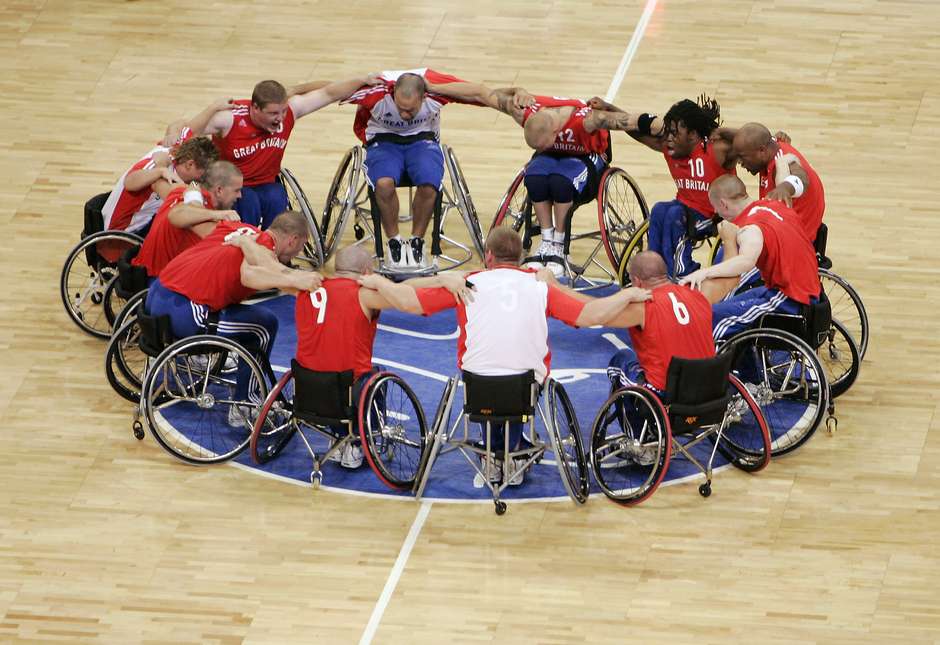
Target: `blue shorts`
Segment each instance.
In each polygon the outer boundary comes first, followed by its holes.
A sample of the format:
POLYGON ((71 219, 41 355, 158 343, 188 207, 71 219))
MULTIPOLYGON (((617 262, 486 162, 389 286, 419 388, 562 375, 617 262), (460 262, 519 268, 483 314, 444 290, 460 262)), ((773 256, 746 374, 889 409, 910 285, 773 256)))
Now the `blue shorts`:
POLYGON ((403 178, 406 174, 412 186, 431 185, 437 190, 441 189, 444 171, 443 154, 439 143, 431 140, 420 140, 409 144, 400 144, 384 141, 380 141, 369 144, 366 149, 365 166, 369 185, 374 188, 380 178, 391 178, 397 186, 404 184, 403 178))
MULTIPOLYGON (((536 176, 559 175, 569 179, 577 194, 581 194, 587 185, 589 177, 589 170, 585 162, 585 157, 565 156, 556 156, 548 154, 537 154, 530 160, 525 169, 525 176, 536 176)), ((599 174, 607 166, 606 162, 600 155, 592 154, 587 157, 599 174)))
POLYGON ((657 203, 652 207, 649 218, 648 240, 649 250, 654 251, 661 255, 666 264, 668 277, 673 278, 680 278, 698 269, 700 265, 692 259, 693 243, 687 236, 688 230, 687 218, 694 217, 696 231, 704 236, 712 226, 711 220, 695 210, 684 205, 678 200, 657 203))
POLYGON ((235 202, 234 207, 244 223, 254 225, 266 230, 276 216, 287 210, 288 198, 284 187, 280 182, 276 181, 270 183, 243 187, 241 197, 235 202))
POLYGON ((802 304, 788 297, 782 292, 776 289, 770 289, 762 285, 749 290, 713 305, 713 336, 716 341, 726 339, 744 330, 755 326, 762 315, 773 312, 788 314, 795 314, 800 312, 802 304))

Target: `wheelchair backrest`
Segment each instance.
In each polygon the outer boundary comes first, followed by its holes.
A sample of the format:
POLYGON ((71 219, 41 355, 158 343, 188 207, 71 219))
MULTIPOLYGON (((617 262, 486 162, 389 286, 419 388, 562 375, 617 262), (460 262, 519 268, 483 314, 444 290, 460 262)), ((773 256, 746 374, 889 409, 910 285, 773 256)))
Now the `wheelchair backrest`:
POLYGON ((520 420, 533 414, 535 403, 535 375, 533 369, 520 374, 497 376, 483 376, 467 371, 463 372, 465 395, 464 412, 469 415, 471 421, 491 421, 520 420))
POLYGON ((821 292, 819 300, 815 303, 801 306, 800 314, 792 314, 772 313, 762 316, 759 322, 759 327, 777 329, 790 333, 810 345, 813 349, 817 349, 825 339, 831 324, 831 305, 824 292, 821 292))
POLYGON ((814 243, 814 249, 819 256, 825 257, 828 234, 828 229, 825 223, 821 223, 818 229, 814 243))
POLYGON ((728 393, 728 377, 734 357, 732 353, 728 352, 708 359, 688 359, 673 357, 670 362, 667 373, 666 400, 674 432, 678 433, 705 424, 718 423, 723 417, 730 397, 728 393))
POLYGON ((87 201, 84 206, 84 221, 83 225, 82 238, 104 230, 104 223, 102 210, 110 195, 110 191, 106 193, 98 194, 87 201))
POLYGON ((133 246, 126 251, 117 262, 118 278, 116 289, 117 294, 124 299, 128 299, 137 293, 147 288, 148 275, 144 267, 132 265, 131 261, 136 257, 140 250, 140 246, 133 246))
POLYGON ((352 391, 354 375, 352 370, 337 372, 310 370, 300 365, 296 360, 292 358, 291 366, 295 387, 293 405, 294 413, 304 419, 319 425, 337 425, 344 422, 351 422, 357 415, 352 400, 352 391))
POLYGON ((171 325, 169 316, 152 316, 145 313, 145 299, 139 303, 137 315, 137 322, 140 329, 138 344, 142 352, 151 357, 157 357, 166 347, 176 341, 172 333, 171 325))

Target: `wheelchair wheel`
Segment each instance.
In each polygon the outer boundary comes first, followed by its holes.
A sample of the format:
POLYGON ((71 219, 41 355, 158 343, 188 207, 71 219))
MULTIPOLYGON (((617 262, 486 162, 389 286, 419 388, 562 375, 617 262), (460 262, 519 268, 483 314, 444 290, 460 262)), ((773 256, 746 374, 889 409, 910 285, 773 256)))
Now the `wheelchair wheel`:
POLYGON ((293 405, 294 385, 292 371, 288 370, 278 381, 268 394, 261 407, 258 417, 253 426, 249 444, 250 454, 254 463, 265 464, 279 455, 297 432, 297 422, 293 416, 293 405))
POLYGON ((279 177, 286 190, 289 209, 303 214, 308 226, 308 239, 297 259, 308 264, 314 269, 321 267, 325 261, 322 236, 320 230, 305 194, 293 174, 287 168, 282 168, 279 177))
POLYGON ((601 407, 593 422, 592 430, 590 460, 596 481, 609 499, 624 505, 635 505, 650 497, 659 486, 668 468, 671 455, 671 437, 665 409, 657 396, 645 388, 628 387, 615 391, 601 407))
POLYGON ((601 177, 597 200, 599 229, 608 258, 613 268, 619 267, 628 245, 641 225, 648 219, 649 211, 644 198, 636 182, 621 168, 608 168, 601 177))
POLYGON ((587 460, 584 451, 580 429, 574 409, 569 397, 561 384, 551 379, 548 385, 547 392, 550 423, 548 428, 556 463, 565 488, 572 500, 578 504, 584 504, 588 499, 590 482, 588 472, 587 460))
POLYGON ((628 265, 631 259, 645 249, 646 238, 649 226, 649 220, 644 220, 627 243, 622 254, 618 268, 618 282, 623 286, 629 286, 630 280, 629 281, 628 265))
POLYGON ((521 235, 525 233, 524 228, 532 217, 532 206, 524 184, 525 170, 524 166, 517 174, 500 203, 492 224, 490 230, 498 226, 507 226, 521 235))
POLYGON ((323 240, 322 247, 325 259, 331 257, 338 248, 350 214, 355 215, 357 202, 364 187, 360 185, 360 177, 362 161, 362 147, 356 146, 347 151, 341 161, 332 181, 323 211, 320 224, 320 232, 323 240))
POLYGON ((719 238, 717 238, 714 243, 711 247, 708 257, 708 265, 711 266, 716 264, 717 256, 719 251, 722 247, 722 240, 719 238))
POLYGON ((445 159, 450 177, 454 196, 457 201, 461 215, 473 245, 481 261, 484 256, 484 240, 476 209, 473 203, 466 181, 454 152, 449 146, 442 146, 445 152, 445 159))
POLYGON ((834 317, 825 339, 816 352, 825 371, 830 388, 831 397, 835 398, 845 393, 854 383, 859 373, 861 359, 854 340, 841 322, 834 317))
POLYGON ((805 342, 789 333, 771 328, 757 328, 745 331, 731 338, 718 349, 719 353, 733 352, 732 374, 739 379, 761 408, 770 433, 772 457, 783 455, 800 447, 813 435, 827 410, 829 398, 829 388, 824 371, 815 353, 805 342))
POLYGON ((117 312, 112 326, 114 330, 120 329, 128 319, 137 316, 139 304, 143 302, 146 297, 147 291, 145 290, 136 294, 126 301, 125 305, 117 312))
POLYGON ((427 445, 427 427, 423 410, 415 394, 405 381, 396 375, 388 372, 380 372, 370 377, 364 387, 358 403, 358 425, 364 453, 370 466, 380 480, 393 489, 404 490, 413 488, 421 470, 427 445))
POLYGON ((143 375, 146 369, 148 357, 141 351, 138 345, 140 330, 135 316, 129 316, 112 336, 107 347, 105 358, 105 371, 109 383, 117 394, 128 401, 134 403, 139 403, 143 375))
POLYGON ((108 338, 111 333, 111 324, 107 317, 103 304, 108 287, 117 275, 116 263, 121 254, 132 246, 139 246, 143 241, 138 235, 121 231, 104 231, 85 237, 70 253, 63 267, 60 278, 60 295, 67 314, 84 332, 99 338, 108 338))
POLYGON ((832 318, 838 321, 856 343, 860 360, 864 359, 867 350, 869 337, 869 322, 866 309, 859 295, 853 287, 841 277, 829 270, 820 268, 819 275, 823 288, 830 302, 832 310, 832 318))
MULTIPOLYGON (((717 447, 720 453, 736 467, 747 472, 755 472, 763 469, 769 463, 771 452, 771 443, 768 426, 759 406, 743 383, 731 374, 729 380, 729 392, 732 397, 724 419, 726 424, 717 447)), ((715 434, 709 438, 714 443, 717 439, 715 434)))
POLYGON ((239 344, 227 338, 217 336, 201 335, 179 340, 166 348, 152 363, 144 379, 141 395, 141 410, 149 425, 151 432, 160 445, 174 457, 191 464, 207 464, 220 463, 234 458, 248 445, 255 420, 268 391, 263 371, 257 360, 239 344), (236 398, 235 375, 225 372, 225 359, 231 355, 244 364, 249 374, 252 391, 246 399, 236 398))
POLYGON ((118 327, 114 324, 118 315, 129 301, 118 294, 118 279, 116 275, 108 283, 103 296, 102 305, 106 320, 113 331, 118 327))

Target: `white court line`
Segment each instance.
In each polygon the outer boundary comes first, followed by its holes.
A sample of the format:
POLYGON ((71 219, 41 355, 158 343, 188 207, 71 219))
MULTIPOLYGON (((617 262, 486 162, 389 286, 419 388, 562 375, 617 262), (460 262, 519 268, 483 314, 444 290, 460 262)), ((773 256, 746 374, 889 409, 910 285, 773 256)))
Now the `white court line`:
POLYGON ((432 503, 424 501, 421 506, 401 549, 367 625, 360 640, 360 645, 367 645, 371 643, 386 608, 389 602, 409 556, 424 523, 429 513, 432 503))
MULTIPOLYGON (((393 568, 360 641, 360 645, 367 645, 371 642, 387 605, 423 524, 430 510, 431 502, 424 501, 393 568)), ((611 101, 618 91, 633 58, 638 48, 658 0, 647 0, 647 4, 636 27, 607 93, 606 100, 611 101)))
POLYGON ((637 24, 631 39, 626 49, 615 74, 608 89, 605 100, 609 102, 613 100, 619 90, 628 69, 643 37, 649 22, 656 7, 658 0, 647 0, 644 10, 637 24))

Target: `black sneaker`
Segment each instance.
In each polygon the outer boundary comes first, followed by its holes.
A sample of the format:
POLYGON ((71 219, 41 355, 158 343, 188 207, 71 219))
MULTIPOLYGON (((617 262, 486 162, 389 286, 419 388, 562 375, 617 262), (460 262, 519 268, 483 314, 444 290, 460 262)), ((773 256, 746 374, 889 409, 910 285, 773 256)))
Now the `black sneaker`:
POLYGON ((415 266, 420 267, 426 266, 424 264, 423 252, 424 240, 418 237, 413 237, 408 241, 411 249, 411 255, 415 266))
POLYGON ((403 245, 401 240, 396 238, 390 238, 387 243, 389 255, 390 266, 397 268, 403 266, 403 245))

